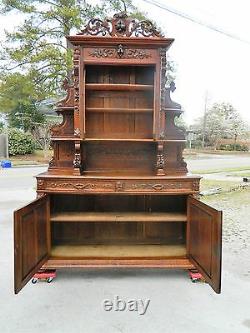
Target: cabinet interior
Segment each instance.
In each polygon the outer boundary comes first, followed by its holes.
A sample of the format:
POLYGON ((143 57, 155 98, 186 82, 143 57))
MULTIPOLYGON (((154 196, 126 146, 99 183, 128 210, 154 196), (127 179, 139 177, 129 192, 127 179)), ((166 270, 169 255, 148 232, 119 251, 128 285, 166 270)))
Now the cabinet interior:
POLYGON ((68 258, 73 257, 86 257, 90 258, 115 257, 123 258, 136 257, 181 257, 186 255, 186 224, 187 220, 186 207, 186 196, 144 195, 53 195, 51 199, 51 212, 50 216, 51 232, 51 256, 68 258))
POLYGON ((153 120, 154 98, 154 76, 155 66, 128 66, 86 65, 85 70, 85 88, 86 92, 85 96, 85 117, 86 139, 153 139, 153 120))

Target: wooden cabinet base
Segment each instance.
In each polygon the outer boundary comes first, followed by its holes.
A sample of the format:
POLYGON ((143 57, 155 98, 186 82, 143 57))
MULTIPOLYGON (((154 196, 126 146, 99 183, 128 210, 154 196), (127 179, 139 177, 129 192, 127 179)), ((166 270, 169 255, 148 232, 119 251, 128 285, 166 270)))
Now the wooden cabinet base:
POLYGON ((175 269, 191 269, 195 267, 187 258, 181 258, 179 259, 127 259, 67 259, 50 259, 44 264, 43 268, 55 268, 53 269, 68 267, 75 268, 79 267, 80 268, 152 268, 175 269))

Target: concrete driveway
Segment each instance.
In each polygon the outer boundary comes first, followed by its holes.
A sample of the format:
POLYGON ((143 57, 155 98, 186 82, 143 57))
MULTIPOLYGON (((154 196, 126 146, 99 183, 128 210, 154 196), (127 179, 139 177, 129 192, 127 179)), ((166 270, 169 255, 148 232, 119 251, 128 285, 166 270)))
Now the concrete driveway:
MULTIPOLYGON (((206 283, 191 284, 186 271, 154 270, 100 270, 59 270, 57 279, 50 284, 40 282, 35 285, 29 283, 18 295, 14 295, 13 286, 13 223, 12 218, 13 210, 25 204, 35 196, 33 175, 43 170, 39 168, 1 170, 0 177, 0 186, 1 190, 0 203, 0 265, 1 269, 0 280, 0 330, 4 333, 45 333, 96 332, 111 333, 115 332, 156 333, 198 333, 202 332, 213 333, 245 333, 250 332, 250 280, 249 247, 244 253, 231 251, 226 247, 224 253, 222 289, 222 295, 216 295, 206 283), (126 301, 130 300, 149 299, 150 303, 145 314, 141 315, 135 311, 105 311, 103 307, 104 299, 113 300, 117 296, 126 301), (244 257, 246 261, 238 260, 244 257)), ((225 208, 230 216, 230 206, 225 208)))

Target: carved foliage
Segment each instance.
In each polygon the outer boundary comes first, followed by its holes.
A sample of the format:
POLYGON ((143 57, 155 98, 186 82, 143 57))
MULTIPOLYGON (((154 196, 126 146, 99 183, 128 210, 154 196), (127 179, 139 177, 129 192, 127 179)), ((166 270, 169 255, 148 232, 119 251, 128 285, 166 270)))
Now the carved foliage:
POLYGON ((151 54, 145 50, 143 49, 127 49, 121 44, 119 44, 117 48, 118 49, 112 48, 96 48, 90 51, 89 54, 91 57, 98 58, 113 58, 132 59, 144 59, 151 58, 151 54))
POLYGON ((184 190, 191 191, 189 192, 199 191, 199 180, 193 179, 188 180, 184 181, 178 180, 163 180, 159 181, 149 180, 141 180, 133 181, 135 180, 116 181, 118 180, 111 181, 103 180, 99 181, 95 180, 83 180, 78 179, 74 180, 71 179, 67 180, 66 179, 60 180, 47 179, 45 180, 39 179, 37 184, 38 190, 49 191, 62 191, 66 190, 71 191, 78 193, 82 193, 83 192, 88 193, 97 192, 95 193, 103 192, 114 193, 119 192, 130 193, 134 193, 138 192, 147 193, 161 192, 166 193, 178 193, 184 190))
POLYGON ((81 152, 80 141, 76 141, 75 144, 75 155, 73 163, 74 168, 80 169, 80 171, 82 167, 81 158, 81 152))
POLYGON ((157 166, 156 164, 157 171, 157 175, 165 175, 164 168, 165 164, 163 152, 163 144, 162 142, 158 142, 157 151, 157 166))
POLYGON ((63 107, 74 107, 74 86, 70 84, 69 80, 66 78, 65 78, 62 86, 67 93, 67 97, 57 103, 56 105, 58 108, 63 107))
POLYGON ((122 37, 122 36, 129 37, 162 37, 161 33, 157 29, 151 21, 147 20, 139 21, 134 19, 128 18, 127 13, 119 13, 114 15, 113 19, 107 19, 103 21, 99 19, 91 19, 85 27, 81 32, 80 35, 88 35, 95 36, 99 35, 103 36, 122 37))
POLYGON ((73 74, 74 76, 74 98, 75 112, 78 113, 79 113, 79 83, 80 65, 80 50, 77 46, 74 50, 73 62, 74 70, 73 74))

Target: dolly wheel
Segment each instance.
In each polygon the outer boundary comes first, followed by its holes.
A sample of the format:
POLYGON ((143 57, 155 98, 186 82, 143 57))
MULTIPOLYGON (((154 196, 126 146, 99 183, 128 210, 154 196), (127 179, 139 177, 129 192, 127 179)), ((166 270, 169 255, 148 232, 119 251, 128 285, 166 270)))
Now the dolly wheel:
POLYGON ((37 278, 33 278, 32 281, 33 284, 36 284, 38 280, 37 278))
POLYGON ((53 277, 49 277, 48 279, 47 277, 47 283, 51 283, 53 281, 53 277))

